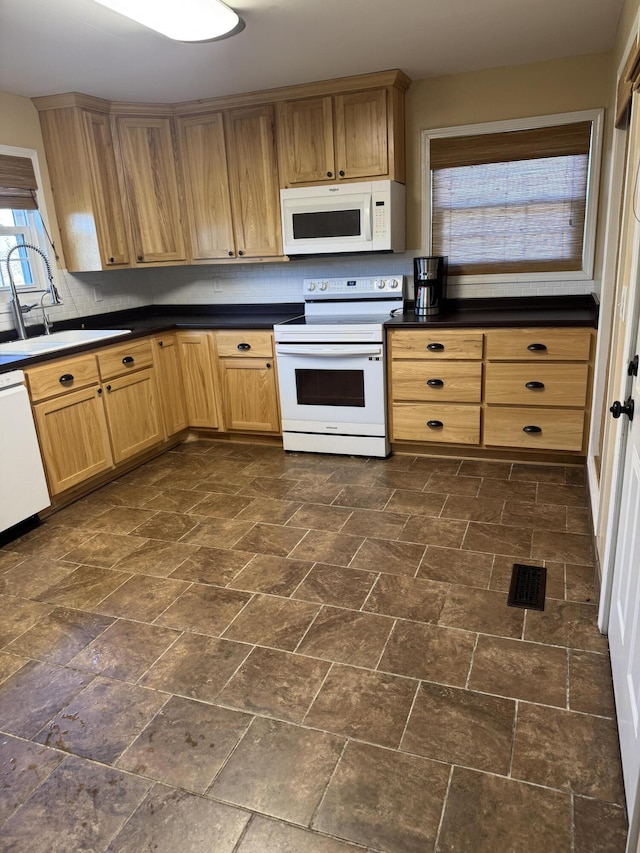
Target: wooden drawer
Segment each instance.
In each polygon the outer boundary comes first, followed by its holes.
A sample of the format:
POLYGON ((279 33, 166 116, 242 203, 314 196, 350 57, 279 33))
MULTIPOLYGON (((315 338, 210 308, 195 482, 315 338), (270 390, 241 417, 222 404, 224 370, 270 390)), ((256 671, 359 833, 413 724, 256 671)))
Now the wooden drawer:
POLYGON ((152 367, 153 363, 151 340, 146 339, 131 342, 100 351, 97 355, 101 379, 106 379, 142 368, 152 367))
POLYGON ((512 329, 490 330, 486 332, 486 356, 488 360, 550 360, 589 361, 591 342, 591 330, 587 328, 530 328, 528 329, 512 329))
POLYGON ((219 357, 252 357, 269 358, 273 357, 273 345, 271 332, 251 331, 232 331, 228 332, 216 332, 216 340, 219 357))
POLYGON ((395 403, 392 408, 393 430, 392 440, 407 440, 446 443, 479 444, 480 438, 480 407, 471 405, 439 404, 417 404, 395 403), (441 426, 427 426, 429 421, 441 422, 441 426))
POLYGON ((31 397, 34 402, 56 396, 68 391, 77 390, 99 382, 98 370, 94 354, 89 354, 70 359, 60 360, 30 369, 25 370, 31 397))
POLYGON ((479 332, 456 330, 437 330, 416 329, 412 330, 391 330, 390 335, 391 358, 456 359, 481 359, 483 348, 483 334, 479 332))
POLYGON ((419 361, 393 361, 391 367, 391 389, 394 400, 446 402, 481 402, 481 388, 482 366, 481 362, 442 361, 437 363, 421 360, 419 361))
POLYGON ((500 408, 488 407, 485 412, 484 425, 484 445, 551 450, 582 451, 585 412, 567 409, 548 409, 511 407, 500 408), (539 428, 540 432, 525 432, 524 428, 530 426, 539 428))
POLYGON ((589 368, 587 364, 554 364, 490 363, 486 365, 485 401, 490 404, 531 405, 569 407, 584 407, 586 402, 589 368))

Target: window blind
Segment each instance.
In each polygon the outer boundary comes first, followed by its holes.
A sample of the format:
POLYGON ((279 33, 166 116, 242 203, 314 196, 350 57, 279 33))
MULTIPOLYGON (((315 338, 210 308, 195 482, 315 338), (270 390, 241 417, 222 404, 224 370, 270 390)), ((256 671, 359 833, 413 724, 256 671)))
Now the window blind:
POLYGON ((36 194, 37 186, 32 160, 26 157, 19 157, 7 155, 0 155, 0 208, 11 209, 37 210, 36 194))
POLYGON ((432 254, 449 256, 449 273, 453 275, 470 274, 551 272, 582 270, 582 266, 591 129, 591 121, 551 127, 431 140, 430 155, 432 207, 432 254))

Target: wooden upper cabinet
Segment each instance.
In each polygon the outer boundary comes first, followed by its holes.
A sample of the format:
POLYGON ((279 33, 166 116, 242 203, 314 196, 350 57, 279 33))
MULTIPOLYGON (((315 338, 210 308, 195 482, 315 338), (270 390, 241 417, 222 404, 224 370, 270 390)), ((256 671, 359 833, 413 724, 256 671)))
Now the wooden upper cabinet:
POLYGON ((130 258, 110 125, 106 112, 87 110, 73 105, 40 111, 40 119, 56 212, 67 270, 73 272, 98 270, 128 266, 130 258))
POLYGON ((179 145, 187 208, 190 260, 197 261, 235 257, 236 253, 232 216, 224 130, 223 114, 219 112, 202 116, 178 118, 179 145))
POLYGON ((291 101, 285 101, 278 105, 278 148, 281 172, 288 184, 319 182, 336 180, 333 129, 333 100, 330 96, 291 101))
POLYGON ((233 110, 226 113, 227 129, 227 148, 234 226, 238 257, 265 257, 282 255, 282 245, 278 177, 274 132, 274 109, 270 104, 256 107, 233 110))
POLYGON ((348 179, 377 178, 389 175, 387 107, 387 91, 381 89, 335 96, 335 140, 338 175, 348 179))
POLYGON ((172 119, 164 117, 120 116, 115 119, 120 149, 123 179, 128 202, 131 238, 136 264, 176 263, 187 260, 180 211, 180 197, 172 130, 172 119))

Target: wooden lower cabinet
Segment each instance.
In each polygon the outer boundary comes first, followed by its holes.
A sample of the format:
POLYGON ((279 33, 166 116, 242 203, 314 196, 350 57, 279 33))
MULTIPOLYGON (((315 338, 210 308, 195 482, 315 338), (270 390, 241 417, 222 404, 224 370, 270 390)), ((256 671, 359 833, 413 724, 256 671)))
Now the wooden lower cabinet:
POLYGON ((155 368, 165 436, 169 437, 186 429, 189 425, 188 421, 177 337, 174 333, 157 337, 153 341, 153 360, 155 368))
POLYGON ((275 368, 272 360, 255 358, 241 359, 224 358, 220 360, 225 427, 229 430, 271 432, 276 433, 280 431, 279 409, 276 388, 275 368))
POLYGON ((488 407, 485 413, 484 430, 484 443, 489 446, 512 447, 531 449, 571 451, 578 452, 582 451, 585 420, 584 410, 527 408, 523 407, 488 407))
POLYGON ((162 442, 163 437, 155 378, 153 370, 148 368, 110 380, 104 387, 104 399, 115 464, 124 461, 162 442))
POLYGON ((51 494, 56 495, 112 468, 113 463, 106 418, 101 389, 97 384, 76 391, 72 391, 34 405, 33 410, 42 454, 51 494))
POLYGON ((480 406, 448 404, 425 404, 395 403, 392 410, 393 428, 393 438, 399 440, 424 441, 442 443, 480 444, 480 406))
POLYGON ((220 428, 217 398, 217 385, 215 355, 215 340, 212 332, 178 332, 177 336, 189 426, 193 427, 220 428))

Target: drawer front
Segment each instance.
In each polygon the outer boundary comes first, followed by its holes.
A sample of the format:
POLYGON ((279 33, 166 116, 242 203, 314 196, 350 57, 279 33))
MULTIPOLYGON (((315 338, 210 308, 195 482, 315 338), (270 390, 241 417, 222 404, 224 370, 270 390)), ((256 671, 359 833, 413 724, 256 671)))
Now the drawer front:
POLYGON ((216 332, 216 340, 219 357, 252 357, 269 358, 273 357, 273 347, 272 336, 271 332, 249 331, 235 331, 231 332, 216 332))
POLYGON ((392 440, 407 440, 446 443, 479 444, 480 438, 480 407, 471 405, 437 404, 413 404, 395 403, 392 408, 393 424, 392 440))
POLYGON ((58 361, 31 369, 25 370, 31 397, 34 402, 56 396, 66 391, 77 390, 99 382, 96 360, 94 355, 86 355, 75 358, 58 361))
POLYGON ((142 368, 152 367, 153 362, 151 341, 147 339, 118 346, 101 351, 97 355, 101 378, 106 379, 142 368))
POLYGON ((481 388, 482 366, 481 362, 449 362, 443 361, 436 363, 422 360, 418 361, 394 361, 391 368, 393 400, 444 402, 481 402, 481 388))
POLYGON ((531 328, 529 329, 516 329, 490 330, 486 332, 486 354, 488 360, 519 360, 552 361, 556 360, 589 361, 592 333, 588 328, 531 328))
POLYGON ((554 364, 490 363, 486 365, 485 401, 490 404, 528 405, 570 407, 582 407, 586 405, 589 369, 587 364, 554 364))
POLYGON ((585 415, 583 411, 555 409, 519 408, 494 408, 490 407, 485 410, 484 429, 484 445, 551 450, 582 451, 585 415), (536 431, 524 431, 524 427, 535 427, 536 431))
POLYGON ((421 330, 394 330, 390 331, 391 351, 391 358, 456 359, 481 359, 483 348, 483 334, 478 332, 470 332, 454 330, 421 330))

